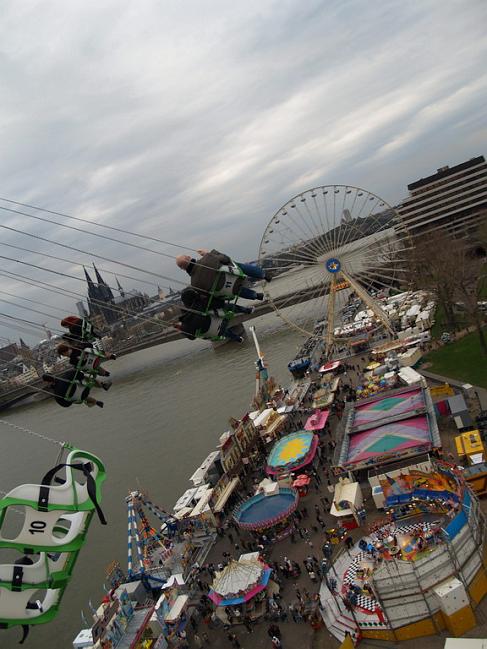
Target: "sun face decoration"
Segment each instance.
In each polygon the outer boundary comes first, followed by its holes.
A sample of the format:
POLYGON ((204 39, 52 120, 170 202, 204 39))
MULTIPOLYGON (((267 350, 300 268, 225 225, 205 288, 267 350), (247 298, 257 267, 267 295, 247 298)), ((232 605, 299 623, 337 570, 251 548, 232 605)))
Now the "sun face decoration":
POLYGON ((296 438, 290 441, 282 448, 277 461, 281 464, 286 464, 303 456, 307 451, 309 447, 309 443, 308 440, 300 438, 296 438))
POLYGON ((296 467, 300 467, 310 462, 314 456, 318 442, 317 436, 313 433, 304 430, 291 433, 278 441, 274 446, 269 455, 267 463, 267 472, 271 474, 280 473, 284 468, 291 470, 296 467))

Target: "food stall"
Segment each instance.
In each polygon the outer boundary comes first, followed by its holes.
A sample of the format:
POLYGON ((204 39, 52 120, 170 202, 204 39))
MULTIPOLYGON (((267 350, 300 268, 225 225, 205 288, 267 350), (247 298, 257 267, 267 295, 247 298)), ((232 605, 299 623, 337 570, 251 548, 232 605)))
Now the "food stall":
POLYGON ((324 410, 316 409, 314 413, 308 418, 303 428, 307 431, 322 431, 326 424, 329 417, 329 410, 324 410))
POLYGON ((455 437, 455 444, 457 453, 460 459, 466 458, 470 465, 479 464, 483 462, 485 458, 485 449, 478 430, 472 430, 463 433, 455 437))
POLYGON ((463 477, 467 483, 477 496, 481 497, 487 495, 487 462, 481 462, 483 463, 475 464, 466 468, 463 472, 463 477))
POLYGON ((292 487, 297 490, 300 497, 301 498, 307 495, 309 490, 309 485, 311 480, 309 476, 305 474, 301 474, 296 477, 292 484, 292 487))
POLYGON ((359 526, 360 522, 357 513, 362 506, 363 502, 363 497, 359 482, 353 482, 348 478, 341 478, 335 486, 333 501, 330 510, 331 515, 337 518, 337 525, 346 529, 353 529, 359 526))

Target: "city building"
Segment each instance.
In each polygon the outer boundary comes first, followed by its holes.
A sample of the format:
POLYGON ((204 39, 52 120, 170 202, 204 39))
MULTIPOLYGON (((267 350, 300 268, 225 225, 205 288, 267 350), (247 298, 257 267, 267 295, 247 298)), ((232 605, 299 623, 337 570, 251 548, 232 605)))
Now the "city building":
POLYGON ((126 319, 128 316, 140 313, 149 302, 149 297, 137 290, 124 291, 117 278, 117 284, 119 295, 115 296, 111 288, 102 277, 95 265, 93 265, 96 281, 93 281, 85 267, 84 272, 88 287, 88 305, 90 318, 95 322, 103 329, 103 324, 110 326, 118 321, 126 319))
POLYGON ((7 363, 13 360, 19 353, 19 346, 15 343, 10 343, 0 348, 0 362, 7 363))
POLYGON ((447 166, 439 168, 435 174, 418 180, 408 185, 409 195, 397 209, 403 225, 412 237, 428 234, 444 228, 452 234, 463 234, 475 230, 481 220, 485 220, 487 211, 487 164, 483 155, 451 167, 447 166))

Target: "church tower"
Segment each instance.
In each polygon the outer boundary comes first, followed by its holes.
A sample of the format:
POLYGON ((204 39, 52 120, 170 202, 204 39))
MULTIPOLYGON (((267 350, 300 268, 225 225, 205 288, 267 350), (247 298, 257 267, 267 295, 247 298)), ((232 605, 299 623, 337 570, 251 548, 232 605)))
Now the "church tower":
POLYGON ((99 294, 102 300, 109 302, 113 302, 114 298, 113 294, 110 288, 103 279, 100 274, 94 263, 93 262, 93 266, 98 284, 99 294))

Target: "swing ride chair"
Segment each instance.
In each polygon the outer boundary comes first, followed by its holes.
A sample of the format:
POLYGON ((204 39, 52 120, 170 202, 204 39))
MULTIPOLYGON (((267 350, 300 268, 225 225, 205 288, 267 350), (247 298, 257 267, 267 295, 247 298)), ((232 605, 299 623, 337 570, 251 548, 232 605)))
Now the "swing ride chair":
MULTIPOLYGON (((99 375, 99 367, 104 357, 99 351, 93 348, 86 348, 81 351, 79 360, 76 366, 76 371, 81 371, 94 379, 99 375)), ((90 387, 94 386, 92 381, 91 381, 90 387)))
POLYGON ((46 473, 40 485, 30 484, 21 485, 11 490, 0 502, 0 549, 17 550, 21 556, 20 562, 0 565, 0 629, 7 629, 20 624, 23 628, 22 644, 27 637, 29 625, 50 622, 57 614, 60 602, 71 577, 80 549, 84 543, 91 519, 96 510, 102 524, 106 523, 99 506, 101 498, 101 488, 106 476, 104 465, 99 458, 89 452, 73 449, 68 454, 65 463, 59 464, 46 473), (24 515, 22 530, 13 538, 6 537, 3 530, 9 508, 24 515), (65 467, 66 479, 57 478, 56 474, 65 467), (84 483, 77 480, 81 474, 84 478, 84 483))
MULTIPOLYGON (((238 301, 239 295, 232 292, 236 282, 240 279, 245 280, 247 276, 234 261, 230 265, 222 265, 219 269, 212 287, 209 293, 209 297, 207 305, 202 315, 209 316, 214 315, 214 311, 211 306, 214 298, 222 298, 230 304, 236 305, 238 301), (219 273, 224 273, 226 278, 224 285, 219 290, 217 287, 219 280, 219 273)), ((221 311, 222 323, 211 324, 207 332, 203 333, 199 329, 196 333, 196 337, 205 337, 213 341, 220 341, 225 340, 225 336, 220 335, 221 327, 223 323, 228 322, 235 317, 235 313, 232 309, 217 309, 219 315, 221 311)))

